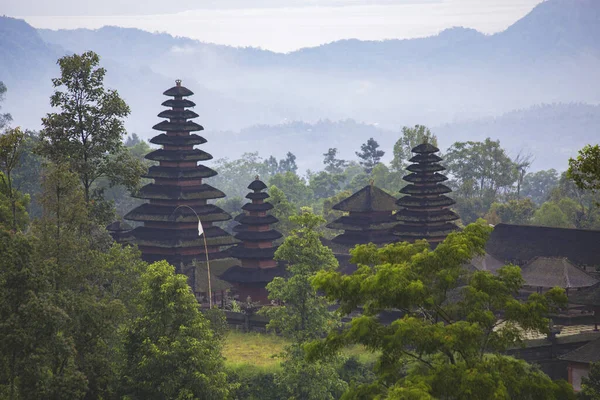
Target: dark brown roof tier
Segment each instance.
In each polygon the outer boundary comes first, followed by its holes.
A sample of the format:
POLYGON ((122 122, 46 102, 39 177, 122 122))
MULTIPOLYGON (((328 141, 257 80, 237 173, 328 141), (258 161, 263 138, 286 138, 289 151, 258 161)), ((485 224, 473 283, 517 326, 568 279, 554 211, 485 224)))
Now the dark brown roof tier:
POLYGON ((412 173, 403 177, 403 181, 404 180, 411 183, 439 183, 448 180, 447 176, 437 173, 424 175, 422 174, 412 173))
POLYGON ((456 203, 454 200, 444 195, 441 195, 436 197, 423 198, 419 198, 414 196, 405 196, 400 198, 396 203, 399 207, 414 208, 416 209, 421 208, 425 209, 430 208, 447 207, 451 206, 456 203))
POLYGON ((254 242, 274 241, 282 237, 281 233, 275 230, 261 231, 257 231, 243 230, 236 234, 235 238, 241 241, 254 242))
POLYGON ((183 86, 177 85, 163 92, 164 95, 169 96, 177 97, 180 96, 190 96, 194 94, 192 91, 183 86))
POLYGON ((185 132, 200 131, 205 129, 202 126, 196 123, 191 121, 181 122, 171 122, 165 120, 153 126, 152 129, 160 131, 173 132, 185 132))
POLYGON ((439 149, 435 146, 429 143, 423 143, 419 145, 418 145, 411 150, 413 153, 422 154, 426 154, 435 153, 439 152, 439 149))
MULTIPOLYGON (((157 248, 183 248, 196 247, 202 250, 204 247, 204 238, 198 235, 197 229, 183 230, 171 230, 155 228, 141 227, 136 227, 132 233, 136 239, 136 243, 140 246, 149 246, 157 248)), ((204 235, 206 235, 206 241, 208 246, 221 246, 232 245, 237 242, 230 234, 218 227, 211 226, 204 229, 204 235)))
POLYGON ((145 156, 146 159, 154 161, 163 161, 180 162, 189 161, 187 162, 196 161, 203 161, 210 160, 213 158, 210 154, 198 149, 186 150, 169 150, 159 149, 150 153, 145 156))
MULTIPOLYGON (((198 255, 174 254, 167 255, 155 254, 150 253, 142 254, 142 259, 147 262, 151 263, 159 261, 166 260, 172 265, 176 267, 177 271, 179 271, 180 264, 187 265, 191 265, 195 261, 201 262, 201 263, 206 261, 206 256, 202 245, 202 253, 198 255)), ((231 258, 225 251, 221 251, 217 252, 209 252, 209 261, 222 259, 231 258)))
POLYGON ((536 257, 522 268, 522 276, 525 281, 525 285, 536 287, 548 288, 559 287, 564 289, 583 288, 593 286, 599 283, 599 281, 575 266, 565 258, 536 257))
POLYGON ((265 183, 258 179, 255 179, 247 188, 256 192, 266 189, 267 189, 267 185, 265 183))
POLYGON ((402 209, 395 214, 395 217, 399 220, 407 222, 416 222, 420 221, 435 222, 445 222, 454 221, 460 219, 458 215, 452 211, 448 209, 439 210, 431 211, 418 211, 406 209, 402 209))
POLYGON ((185 99, 180 100, 176 99, 171 99, 164 101, 161 105, 163 106, 177 108, 182 108, 195 107, 196 104, 192 101, 185 99))
POLYGON ((475 256, 469 264, 472 268, 469 269, 473 270, 482 271, 486 271, 491 273, 497 275, 500 268, 504 267, 507 263, 502 262, 491 255, 486 253, 485 255, 481 256, 475 256))
POLYGON ((409 162, 414 163, 439 163, 443 159, 437 155, 429 153, 430 154, 418 154, 409 159, 409 162))
POLYGON ((452 192, 450 188, 442 184, 438 184, 417 186, 412 184, 409 184, 400 190, 400 193, 410 195, 431 195, 444 194, 452 192))
POLYGON ((123 221, 116 221, 106 226, 106 230, 110 232, 124 232, 132 230, 133 228, 132 226, 123 221))
POLYGON ((327 228, 339 230, 377 230, 388 229, 394 226, 398 222, 389 215, 385 215, 372 218, 368 218, 361 216, 356 216, 354 213, 349 215, 340 217, 327 225, 327 228))
POLYGON ((231 216, 220 208, 212 204, 190 206, 196 213, 195 215, 188 207, 180 207, 176 212, 176 205, 170 206, 158 205, 146 203, 129 212, 125 217, 127 220, 146 222, 182 222, 186 223, 197 222, 197 214, 203 222, 213 222, 230 220, 231 216))
POLYGON ((569 303, 574 304, 584 305, 591 306, 600 307, 600 285, 596 285, 574 291, 570 291, 568 295, 569 303))
POLYGON ((190 119, 197 118, 199 115, 193 111, 189 110, 177 110, 170 109, 160 112, 158 115, 159 118, 176 119, 190 119))
POLYGON ((233 266, 220 275, 219 278, 227 282, 234 283, 267 283, 272 281, 276 277, 283 277, 286 273, 286 268, 283 266, 279 266, 271 268, 246 268, 239 266, 233 266))
POLYGON ((151 143, 159 145, 183 146, 187 146, 200 145, 206 143, 207 141, 206 139, 196 134, 186 135, 168 135, 164 133, 154 137, 150 141, 151 143))
POLYGON ((455 224, 451 223, 444 223, 440 224, 414 225, 398 224, 391 230, 395 233, 401 234, 405 236, 416 237, 421 236, 425 238, 432 236, 439 237, 437 236, 443 235, 444 236, 450 233, 459 229, 455 224))
POLYGON ((267 193, 262 192, 258 193, 254 192, 256 193, 249 193, 245 196, 247 199, 254 200, 262 200, 266 199, 270 197, 267 193))
POLYGON ((332 239, 332 242, 353 247, 358 244, 366 244, 370 243, 379 244, 386 244, 391 243, 397 241, 396 237, 389 233, 379 234, 367 234, 364 232, 346 232, 332 239))
POLYGON ((153 184, 148 184, 143 187, 136 193, 135 197, 144 199, 165 200, 184 200, 207 199, 215 199, 225 197, 225 194, 221 191, 207 184, 203 184, 196 186, 172 186, 153 184))
POLYGON ((396 209, 395 203, 397 199, 384 191, 373 185, 368 185, 362 189, 332 207, 332 209, 349 212, 391 212, 396 209))
POLYGON ((243 210, 251 212, 265 212, 271 210, 274 206, 270 203, 267 202, 263 203, 256 204, 252 203, 247 203, 241 207, 243 210))
POLYGON ((566 354, 558 357, 559 359, 572 362, 586 364, 594 363, 600 361, 600 337, 598 339, 591 341, 584 345, 566 354))
POLYGON ((208 178, 217 175, 217 172, 209 168, 199 164, 198 166, 190 168, 180 168, 170 167, 154 166, 150 167, 147 173, 143 177, 154 179, 158 178, 161 179, 186 180, 208 178))
POLYGON ((248 225, 268 225, 273 224, 279 222, 277 218, 272 215, 260 216, 252 216, 244 214, 240 214, 233 219, 241 224, 248 225))
POLYGON ((228 249, 228 254, 232 257, 240 259, 245 259, 272 260, 277 249, 277 247, 265 248, 247 248, 239 245, 228 249))
POLYGON ((434 164, 412 164, 407 167, 407 170, 411 172, 420 173, 432 173, 442 171, 446 169, 446 168, 436 163, 432 163, 434 164))
POLYGON ((580 266, 595 267, 600 266, 600 230, 590 230, 519 225, 497 224, 494 229, 486 245, 486 251, 495 257, 506 262, 513 262, 522 266, 536 256, 551 257, 564 257, 576 265, 580 266))

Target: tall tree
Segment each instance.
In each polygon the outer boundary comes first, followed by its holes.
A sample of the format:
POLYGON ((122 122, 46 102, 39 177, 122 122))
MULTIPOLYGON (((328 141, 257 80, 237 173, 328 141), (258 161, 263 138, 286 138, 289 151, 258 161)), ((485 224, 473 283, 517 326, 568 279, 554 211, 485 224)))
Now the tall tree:
POLYGON ((379 146, 380 147, 376 140, 370 138, 367 142, 361 145, 361 152, 354 153, 360 158, 360 163, 364 168, 366 173, 370 174, 374 167, 379 163, 381 159, 386 153, 382 150, 378 150, 379 146))
MULTIPOLYGON (((0 129, 3 129, 6 125, 12 121, 12 116, 8 113, 3 113, 5 114, 0 113, 0 129)), ((5 85, 1 80, 0 83, 0 103, 2 103, 5 99, 5 95, 7 91, 7 89, 5 85)))
POLYGON ((70 167, 78 176, 83 186, 86 203, 90 206, 93 196, 94 183, 101 177, 107 177, 111 184, 121 184, 133 190, 137 187, 140 177, 144 170, 140 162, 129 155, 123 146, 122 140, 125 134, 123 119, 130 113, 130 109, 115 90, 106 90, 104 86, 105 69, 99 66, 99 56, 92 51, 66 56, 58 60, 61 76, 52 80, 55 91, 50 100, 52 107, 58 108, 59 112, 51 113, 42 119, 43 129, 40 136, 41 140, 38 152, 56 164, 69 163, 70 167))
POLYGON ((539 205, 548 200, 552 191, 559 183, 559 175, 557 171, 553 169, 548 170, 543 170, 526 174, 523 180, 522 189, 522 195, 526 197, 530 197, 535 203, 539 205))
POLYGON ((175 274, 175 268, 164 261, 151 264, 142 276, 142 288, 139 298, 139 317, 135 319, 126 333, 125 344, 125 352, 127 360, 123 374, 125 385, 125 395, 138 399, 223 399, 228 397, 228 388, 223 370, 223 359, 220 353, 222 344, 215 339, 208 320, 201 313, 197 302, 189 286, 185 275, 175 274))
POLYGON ((348 163, 345 160, 336 158, 338 152, 337 148, 329 148, 328 152, 323 154, 324 157, 325 171, 331 174, 341 174, 348 163))
POLYGON ((293 153, 289 152, 286 154, 286 158, 279 161, 279 167, 278 171, 281 173, 285 173, 289 172, 296 173, 298 168, 296 162, 296 157, 293 153))
POLYGON ((528 170, 533 162, 533 155, 529 154, 524 155, 520 153, 514 158, 514 166, 516 170, 517 180, 517 199, 519 199, 521 194, 521 188, 528 170))
POLYGON ((10 203, 12 218, 11 224, 14 231, 18 230, 17 211, 17 203, 20 197, 13 185, 13 172, 18 166, 22 156, 25 137, 24 133, 18 128, 6 130, 3 134, 0 134, 0 170, 3 174, 0 175, 0 179, 4 187, 4 191, 8 196, 10 203))
POLYGON ((427 241, 393 244, 380 249, 373 245, 357 246, 352 252, 352 261, 358 265, 358 271, 348 276, 335 271, 319 272, 313 281, 318 289, 324 291, 328 299, 339 301, 341 314, 346 315, 362 305, 363 313, 342 330, 332 329, 325 340, 312 343, 308 350, 313 357, 330 354, 347 345, 358 343, 380 353, 377 370, 379 380, 376 384, 354 387, 343 397, 350 399, 376 398, 385 399, 432 399, 436 398, 485 400, 493 398, 532 399, 574 399, 573 391, 566 382, 553 382, 537 368, 502 354, 508 347, 518 344, 527 330, 549 333, 547 313, 567 303, 563 289, 553 289, 545 294, 533 293, 524 303, 513 297, 524 283, 518 266, 504 266, 496 276, 484 271, 469 273, 463 266, 475 255, 482 254, 491 229, 485 222, 466 226, 463 231, 451 234, 432 251, 427 241), (378 314, 387 309, 402 310, 404 316, 387 325, 378 320, 378 314))
POLYGON ((391 169, 396 172, 402 171, 408 166, 408 161, 412 156, 412 149, 418 145, 424 143, 430 143, 435 146, 437 146, 437 137, 426 126, 420 125, 416 125, 412 128, 405 126, 402 129, 402 136, 395 142, 393 149, 393 159, 391 163, 391 169))
POLYGON ((577 159, 570 159, 569 162, 568 176, 572 179, 580 189, 589 190, 600 190, 600 145, 588 145, 579 151, 577 159))

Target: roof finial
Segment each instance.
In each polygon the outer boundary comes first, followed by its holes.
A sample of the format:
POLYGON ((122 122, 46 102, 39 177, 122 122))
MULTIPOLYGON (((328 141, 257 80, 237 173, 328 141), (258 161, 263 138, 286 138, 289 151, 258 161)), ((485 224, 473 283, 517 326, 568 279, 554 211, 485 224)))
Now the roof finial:
POLYGON ((177 87, 181 86, 181 81, 182 83, 181 79, 177 79, 175 82, 177 87))
POLYGON ((256 175, 255 178, 255 180, 260 180, 259 175, 256 175))
POLYGON ((370 186, 372 187, 374 185, 374 181, 372 178, 370 181, 370 186))

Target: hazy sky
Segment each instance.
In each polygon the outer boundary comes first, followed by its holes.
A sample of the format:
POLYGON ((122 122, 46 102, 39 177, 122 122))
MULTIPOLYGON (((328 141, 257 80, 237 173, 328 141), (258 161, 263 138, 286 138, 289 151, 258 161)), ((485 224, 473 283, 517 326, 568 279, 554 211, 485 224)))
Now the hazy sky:
POLYGON ((503 30, 530 11, 541 0, 180 0, 176 1, 154 0, 85 0, 1 0, 0 5, 0 14, 23 18, 35 27, 52 29, 97 28, 106 25, 131 27, 189 37, 203 41, 238 46, 251 46, 284 52, 346 38, 371 39, 408 38, 432 35, 446 28, 457 26, 471 27, 485 33, 492 33, 503 30))

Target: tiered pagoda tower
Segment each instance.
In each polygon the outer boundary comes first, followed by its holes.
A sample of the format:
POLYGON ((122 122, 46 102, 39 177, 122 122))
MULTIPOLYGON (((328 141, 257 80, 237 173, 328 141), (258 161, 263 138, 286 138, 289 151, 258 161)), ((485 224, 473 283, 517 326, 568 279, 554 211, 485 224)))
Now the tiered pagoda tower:
POLYGON ((460 218, 448 208, 456 202, 444 194, 452 192, 450 188, 441 183, 448 178, 439 172, 446 169, 438 163, 443 159, 434 153, 440 152, 438 148, 428 143, 422 143, 411 150, 417 154, 409 160, 412 164, 406 168, 411 173, 402 178, 410 183, 399 191, 405 195, 395 203, 401 208, 396 214, 396 218, 399 222, 392 230, 398 241, 404 241, 413 242, 419 239, 426 239, 434 246, 443 241, 448 234, 459 228, 452 222, 460 218))
POLYGON ((274 207, 269 202, 265 202, 269 195, 262 191, 268 187, 258 177, 247 187, 252 191, 245 197, 252 201, 241 208, 245 211, 234 219, 241 224, 233 228, 236 233, 235 238, 242 242, 228 250, 229 255, 240 260, 242 264, 229 268, 220 278, 232 284, 239 297, 244 302, 249 295, 255 302, 268 303, 268 294, 265 287, 274 277, 283 275, 284 269, 273 259, 277 246, 273 242, 282 237, 281 233, 271 228, 271 224, 277 223, 279 219, 267 213, 274 207))
POLYGON ((390 195, 372 184, 370 184, 331 208, 349 213, 328 224, 327 228, 345 231, 344 233, 332 239, 332 242, 347 248, 351 248, 358 244, 373 243, 379 245, 391 243, 397 240, 395 236, 391 235, 390 230, 397 222, 392 218, 392 213, 396 208, 396 198, 390 195))
POLYGON ((186 269, 195 259, 202 263, 206 258, 203 238, 198 235, 198 217, 201 220, 206 238, 209 259, 217 259, 227 257, 220 247, 234 244, 235 240, 221 228, 212 225, 215 222, 228 220, 232 217, 217 206, 206 203, 210 200, 225 197, 224 193, 207 184, 203 183, 204 179, 217 175, 215 171, 197 162, 213 159, 211 155, 193 146, 206 143, 206 139, 191 132, 204 130, 202 126, 190 120, 199 116, 188 108, 195 107, 195 103, 186 98, 194 93, 181 85, 181 81, 177 80, 175 86, 165 91, 164 95, 172 97, 161 104, 169 108, 157 115, 165 119, 152 128, 163 132, 149 141, 154 144, 162 145, 161 149, 156 150, 146 155, 147 160, 158 161, 158 165, 152 166, 144 177, 153 179, 154 182, 144 186, 135 196, 149 201, 126 214, 125 218, 132 221, 143 222, 143 226, 135 228, 132 233, 145 261, 153 262, 159 260, 166 260, 177 268, 178 272, 187 274, 195 285, 193 272, 182 270, 182 264, 186 269))

